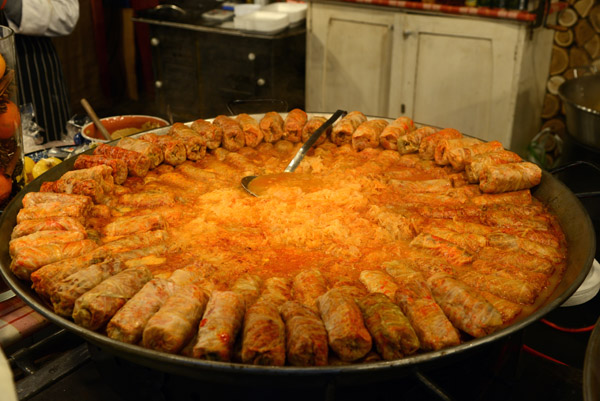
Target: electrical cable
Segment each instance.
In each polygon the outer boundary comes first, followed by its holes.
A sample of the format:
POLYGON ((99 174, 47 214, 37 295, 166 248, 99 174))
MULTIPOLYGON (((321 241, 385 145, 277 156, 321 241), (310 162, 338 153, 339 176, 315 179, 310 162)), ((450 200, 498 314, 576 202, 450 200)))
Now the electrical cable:
POLYGON ((548 360, 565 366, 569 366, 569 365, 561 361, 542 353, 524 344, 522 346, 522 350, 531 354, 548 360))
POLYGON ((540 319, 541 322, 549 326, 550 327, 563 332, 572 333, 580 333, 592 331, 594 329, 595 325, 579 328, 568 328, 559 326, 545 319, 540 319))

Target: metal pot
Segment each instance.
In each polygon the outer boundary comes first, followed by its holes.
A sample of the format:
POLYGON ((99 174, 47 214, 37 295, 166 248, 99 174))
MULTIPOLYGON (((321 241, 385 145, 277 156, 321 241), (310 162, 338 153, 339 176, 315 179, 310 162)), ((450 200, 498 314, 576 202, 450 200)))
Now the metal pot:
POLYGON ((269 367, 207 361, 163 353, 113 340, 102 334, 85 329, 68 320, 56 315, 44 304, 27 283, 15 277, 10 270, 10 259, 8 248, 11 232, 16 223, 16 216, 21 206, 22 199, 26 192, 38 191, 42 181, 55 180, 73 167, 74 157, 65 161, 31 183, 13 199, 0 218, 0 272, 11 288, 33 308, 52 322, 84 338, 91 343, 126 360, 165 372, 203 380, 224 383, 249 383, 266 386, 293 385, 318 386, 333 382, 343 384, 378 382, 452 362, 457 359, 470 355, 475 351, 481 352, 500 339, 506 339, 559 306, 575 292, 587 275, 594 259, 595 247, 595 235, 589 216, 580 202, 567 187, 548 173, 544 171, 541 183, 533 191, 534 196, 550 208, 557 216, 566 236, 568 248, 567 264, 563 279, 545 302, 534 313, 519 320, 508 327, 485 337, 472 340, 451 348, 416 355, 397 360, 344 366, 333 366, 302 368, 298 367, 269 367))
POLYGON ((559 87, 558 92, 565 106, 567 132, 578 142, 596 150, 600 150, 600 74, 583 76, 566 81, 559 87))

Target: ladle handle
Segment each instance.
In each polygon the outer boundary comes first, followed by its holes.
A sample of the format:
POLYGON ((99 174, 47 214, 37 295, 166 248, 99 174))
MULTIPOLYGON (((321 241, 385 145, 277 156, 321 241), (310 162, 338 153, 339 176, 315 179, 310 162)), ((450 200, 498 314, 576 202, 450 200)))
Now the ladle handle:
POLYGON ((314 144, 324 131, 325 131, 339 118, 345 116, 348 112, 341 110, 337 110, 333 115, 314 132, 298 151, 294 157, 285 169, 284 172, 294 172, 308 151, 314 144))
POLYGON ((106 140, 111 141, 112 139, 109 133, 102 123, 89 103, 84 97, 79 101, 84 108, 89 117, 91 118, 94 124, 99 131, 106 140))

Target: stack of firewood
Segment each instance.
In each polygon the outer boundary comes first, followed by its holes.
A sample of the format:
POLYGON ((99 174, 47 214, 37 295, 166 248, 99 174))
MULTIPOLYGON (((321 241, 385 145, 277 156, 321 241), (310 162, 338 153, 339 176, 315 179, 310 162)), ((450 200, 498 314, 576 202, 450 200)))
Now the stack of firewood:
POLYGON ((561 11, 558 16, 558 25, 556 29, 546 92, 542 112, 543 124, 542 128, 549 128, 555 133, 561 136, 565 133, 564 111, 558 93, 559 86, 565 81, 589 72, 588 67, 600 59, 600 5, 597 0, 568 0, 569 6, 561 11))

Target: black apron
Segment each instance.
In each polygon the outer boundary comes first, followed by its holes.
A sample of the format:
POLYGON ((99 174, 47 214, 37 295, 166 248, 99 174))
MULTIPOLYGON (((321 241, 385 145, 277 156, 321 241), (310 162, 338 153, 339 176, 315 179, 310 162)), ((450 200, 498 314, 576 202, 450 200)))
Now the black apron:
MULTIPOLYGON (((18 98, 20 106, 32 102, 36 116, 35 121, 43 130, 44 143, 61 139, 61 135, 66 132, 66 124, 71 114, 69 101, 60 61, 50 37, 20 35, 15 34, 15 45, 17 56, 18 98)), ((0 13, 0 23, 7 26, 4 14, 0 13)))

